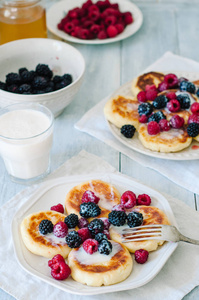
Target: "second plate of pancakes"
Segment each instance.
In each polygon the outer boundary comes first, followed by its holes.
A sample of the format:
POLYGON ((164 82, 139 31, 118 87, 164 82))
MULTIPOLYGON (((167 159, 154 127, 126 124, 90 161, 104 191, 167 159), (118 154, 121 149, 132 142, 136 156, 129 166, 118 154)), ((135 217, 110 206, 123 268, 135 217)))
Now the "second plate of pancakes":
POLYGON ((75 186, 80 184, 83 182, 95 179, 104 181, 111 184, 118 189, 121 194, 128 190, 132 190, 136 195, 145 193, 150 195, 152 201, 151 205, 159 208, 166 214, 171 224, 178 226, 170 206, 166 198, 156 191, 144 185, 139 183, 131 178, 121 174, 110 173, 104 174, 95 173, 95 174, 72 176, 50 180, 42 184, 27 200, 17 212, 14 217, 12 223, 12 235, 15 252, 18 262, 25 271, 45 282, 62 290, 73 294, 86 295, 93 295, 126 290, 133 289, 142 286, 152 280, 157 275, 176 248, 178 244, 167 242, 157 250, 150 253, 150 259, 145 265, 134 264, 132 272, 128 278, 121 282, 110 286, 92 287, 81 284, 75 281, 70 277, 63 281, 56 280, 51 277, 47 258, 36 255, 32 253, 24 246, 20 232, 20 225, 23 219, 29 214, 47 210, 58 202, 64 205, 67 193, 75 186))

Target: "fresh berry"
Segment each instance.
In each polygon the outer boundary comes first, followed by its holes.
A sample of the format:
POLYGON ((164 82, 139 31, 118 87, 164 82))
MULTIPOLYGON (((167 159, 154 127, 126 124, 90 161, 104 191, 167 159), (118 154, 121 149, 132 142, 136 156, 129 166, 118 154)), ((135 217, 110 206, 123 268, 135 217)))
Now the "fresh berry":
POLYGON ((166 96, 169 100, 176 99, 177 96, 176 96, 175 92, 168 92, 166 95, 166 96))
POLYGON ((63 214, 64 213, 64 209, 63 205, 59 203, 60 204, 55 205, 50 208, 51 210, 56 211, 63 214))
POLYGON ((25 84, 20 85, 18 89, 18 92, 21 94, 31 94, 32 92, 32 88, 30 84, 29 84, 23 83, 25 84))
POLYGON ((169 121, 165 119, 162 119, 159 121, 160 131, 169 131, 171 129, 170 122, 169 121))
POLYGON ((199 97, 199 88, 196 93, 197 97, 199 97))
POLYGON ((180 90, 182 91, 186 91, 191 93, 195 93, 196 89, 195 85, 191 82, 187 81, 182 81, 180 84, 180 90))
POLYGON ((89 223, 88 220, 82 217, 79 219, 78 227, 81 228, 79 229, 87 227, 89 223))
POLYGON ((143 221, 143 215, 141 213, 134 211, 132 212, 130 212, 127 216, 127 222, 128 226, 132 228, 132 227, 136 227, 142 225, 143 221))
POLYGON ((121 128, 121 134, 122 134, 127 138, 132 138, 134 136, 136 129, 133 125, 123 125, 121 128))
POLYGON ((163 81, 164 82, 161 82, 158 86, 158 90, 161 92, 165 90, 169 89, 169 84, 168 83, 163 81))
POLYGON ((171 73, 164 76, 164 83, 165 81, 168 85, 169 90, 170 89, 178 86, 178 79, 176 75, 171 73))
POLYGON ((107 234, 105 234, 102 232, 95 235, 95 240, 99 241, 97 242, 99 243, 103 240, 108 240, 107 236, 105 235, 107 234))
POLYGON ((108 37, 107 33, 103 30, 102 30, 98 33, 97 38, 100 39, 104 39, 108 38, 108 37))
POLYGON ((180 103, 177 99, 174 99, 170 100, 167 104, 167 109, 171 112, 176 112, 180 111, 181 105, 180 107, 180 103))
POLYGON ((46 219, 45 219, 41 221, 39 225, 39 232, 44 235, 47 235, 45 234, 49 233, 53 232, 53 224, 50 220, 46 219))
POLYGON ((155 135, 159 133, 160 132, 160 128, 159 124, 155 121, 150 121, 152 122, 149 122, 147 126, 147 130, 149 135, 155 135))
POLYGON ((122 15, 124 16, 124 21, 126 25, 133 23, 133 18, 131 12, 126 12, 122 15))
POLYGON ((99 244, 97 240, 93 239, 89 238, 91 239, 88 239, 84 241, 82 247, 83 245, 83 248, 87 253, 92 255, 94 253, 98 251, 98 248, 99 244))
POLYGON ((25 67, 23 67, 19 69, 18 72, 20 76, 21 76, 21 75, 24 71, 28 71, 29 70, 25 67))
POLYGON ((64 262, 59 262, 55 264, 54 264, 51 269, 51 273, 52 277, 56 279, 57 280, 63 280, 67 278, 68 278, 71 273, 71 270, 69 266, 64 262))
POLYGON ((193 104, 192 102, 191 108, 190 108, 192 113, 195 114, 199 114, 199 103, 198 102, 194 102, 193 104))
POLYGON ((40 76, 35 76, 32 82, 32 87, 39 90, 43 88, 46 88, 48 84, 48 80, 49 81, 46 77, 40 76))
POLYGON ((6 90, 6 84, 5 83, 0 81, 0 90, 6 90))
POLYGON ((113 206, 112 210, 117 211, 125 211, 125 208, 123 204, 119 204, 114 206, 113 206))
POLYGON ((199 114, 194 114, 190 115, 188 120, 188 124, 192 123, 196 123, 199 124, 199 114))
POLYGON ((145 87, 145 91, 147 91, 151 89, 156 90, 158 89, 156 88, 155 84, 149 85, 147 84, 145 87))
POLYGON ((80 215, 85 218, 96 217, 101 214, 101 210, 99 206, 96 204, 92 202, 87 202, 89 203, 82 203, 80 206, 80 215))
POLYGON ((103 232, 104 228, 104 224, 102 220, 100 219, 94 219, 89 223, 88 228, 92 236, 95 236, 97 233, 102 232, 103 232))
POLYGON ((64 238, 67 234, 68 232, 68 227, 65 222, 59 221, 61 222, 56 223, 53 228, 53 232, 56 237, 64 238))
POLYGON ((108 229, 104 229, 103 233, 106 235, 108 240, 111 239, 110 236, 109 230, 108 229))
POLYGON ((77 231, 79 236, 81 237, 83 243, 86 239, 87 239, 91 237, 89 229, 87 227, 83 227, 85 228, 82 228, 77 231))
POLYGON ((86 190, 83 194, 82 199, 82 203, 91 202, 92 202, 96 204, 98 204, 98 203, 100 200, 100 198, 95 195, 94 192, 90 191, 91 190, 86 190))
POLYGON ((69 228, 76 228, 74 227, 78 226, 78 215, 77 215, 73 213, 71 213, 71 214, 66 217, 65 217, 64 221, 68 227, 69 228))
POLYGON ((149 195, 145 194, 140 194, 139 196, 138 194, 137 201, 137 205, 144 205, 149 206, 151 203, 151 199, 149 195))
POLYGON ((104 229, 107 229, 108 230, 110 226, 110 222, 109 222, 108 218, 102 217, 103 218, 99 218, 103 221, 104 225, 104 229))
POLYGON ((99 245, 98 248, 99 253, 102 254, 109 255, 112 251, 112 245, 110 241, 106 240, 102 240, 99 245))
POLYGON ((117 29, 114 25, 110 25, 109 27, 108 25, 107 32, 108 37, 112 38, 116 36, 118 34, 118 30, 117 29))
POLYGON ((118 24, 115 24, 116 30, 117 28, 118 34, 119 34, 123 32, 125 27, 124 26, 124 25, 120 23, 116 23, 118 24))
POLYGON ((159 112, 153 113, 153 114, 149 116, 148 121, 148 122, 155 121, 158 123, 159 123, 161 119, 166 119, 166 117, 163 113, 162 111, 157 111, 159 112))
POLYGON ((7 85, 16 84, 20 84, 21 80, 20 76, 18 75, 20 74, 14 73, 13 72, 6 75, 6 83, 7 85))
POLYGON ((126 222, 126 220, 127 216, 125 212, 121 211, 111 211, 108 216, 109 222, 115 226, 123 226, 126 222))
POLYGON ((138 112, 140 116, 145 115, 147 116, 151 114, 153 110, 153 108, 151 104, 149 103, 143 103, 139 105, 138 108, 138 112))
POLYGON ((187 128, 187 132, 190 137, 195 137, 199 135, 199 124, 197 123, 190 123, 187 128))
POLYGON ((178 115, 174 115, 170 120, 170 123, 172 127, 178 129, 184 126, 184 119, 178 115))
POLYGON ((66 240, 65 238, 67 245, 71 248, 76 248, 80 246, 82 242, 82 240, 80 236, 78 234, 78 232, 77 232, 73 230, 74 231, 70 231, 66 237, 66 240))
POLYGON ((137 98, 139 102, 146 102, 147 100, 146 96, 146 92, 145 91, 141 91, 137 94, 137 98))
POLYGON ((161 109, 166 107, 168 100, 166 96, 164 95, 159 95, 153 102, 153 104, 152 104, 155 109, 161 109))
POLYGON ((36 75, 35 71, 24 71, 20 74, 21 80, 23 83, 30 83, 36 75))
POLYGON ((129 209, 135 206, 136 204, 136 197, 135 193, 134 193, 131 191, 126 191, 122 194, 121 199, 121 203, 124 207, 125 209, 129 209))
POLYGON ((147 260, 149 255, 148 251, 143 249, 138 249, 140 250, 136 250, 135 253, 135 258, 136 262, 140 264, 144 264, 147 260))
POLYGON ((143 115, 139 117, 139 122, 142 123, 147 123, 148 119, 149 118, 145 115, 143 115))
POLYGON ((116 16, 112 15, 108 16, 107 16, 104 21, 107 26, 111 25, 115 25, 117 21, 117 20, 116 16))
POLYGON ((44 64, 39 64, 37 65, 35 70, 37 74, 41 76, 45 76, 49 78, 51 78, 53 74, 52 70, 50 69, 48 65, 44 64))
POLYGON ((61 262, 65 262, 65 260, 62 255, 58 254, 56 255, 52 258, 52 259, 48 261, 48 266, 52 268, 53 265, 57 263, 63 261, 61 262))
POLYGON ((188 81, 188 79, 184 77, 180 77, 178 81, 178 86, 180 86, 180 83, 183 81, 188 81))
POLYGON ((157 90, 151 89, 150 89, 146 91, 146 99, 149 101, 154 101, 158 94, 157 90))
POLYGON ((178 96, 177 94, 177 99, 179 102, 182 109, 189 109, 190 105, 191 105, 191 101, 189 95, 187 94, 179 94, 178 96))

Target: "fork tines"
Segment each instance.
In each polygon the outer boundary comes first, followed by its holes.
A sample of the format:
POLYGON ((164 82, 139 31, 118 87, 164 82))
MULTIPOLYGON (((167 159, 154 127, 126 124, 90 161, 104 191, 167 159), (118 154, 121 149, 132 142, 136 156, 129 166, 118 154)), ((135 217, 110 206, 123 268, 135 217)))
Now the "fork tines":
POLYGON ((122 234, 123 239, 122 240, 123 243, 134 241, 151 240, 157 239, 161 239, 162 233, 161 231, 162 227, 163 226, 156 224, 158 225, 143 225, 138 227, 128 228, 123 229, 122 234))

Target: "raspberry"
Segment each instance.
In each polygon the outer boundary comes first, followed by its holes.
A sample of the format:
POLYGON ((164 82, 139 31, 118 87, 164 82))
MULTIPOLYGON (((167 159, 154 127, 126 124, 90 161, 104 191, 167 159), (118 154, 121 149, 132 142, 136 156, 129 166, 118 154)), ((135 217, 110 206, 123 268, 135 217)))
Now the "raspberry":
POLYGON ((67 278, 68 278, 71 273, 71 269, 70 268, 66 263, 61 261, 62 262, 59 262, 53 265, 51 269, 51 273, 52 277, 56 279, 57 280, 63 280, 67 278))
POLYGON ((127 12, 123 13, 123 14, 125 25, 129 25, 129 24, 133 23, 133 18, 131 13, 130 12, 127 12))
POLYGON ((67 245, 71 248, 76 248, 80 246, 82 242, 82 241, 81 237, 77 234, 79 233, 77 232, 73 230, 74 231, 70 231, 66 237, 66 241, 67 245))
POLYGON ((137 263, 142 264, 146 262, 148 258, 149 252, 143 249, 138 249, 140 250, 136 250, 135 253, 135 259, 137 263))
POLYGON ((59 203, 60 204, 55 205, 50 208, 51 210, 56 211, 63 214, 64 213, 64 209, 63 205, 59 203))
POLYGON ((164 83, 165 81, 168 85, 169 90, 171 88, 177 87, 178 85, 178 77, 174 74, 171 73, 164 76, 164 83))
POLYGON ((156 121, 158 124, 161 119, 166 119, 166 117, 163 113, 162 111, 157 111, 159 112, 153 113, 153 114, 149 116, 148 121, 148 122, 155 121, 156 121))
POLYGON ((104 224, 102 220, 100 219, 94 219, 89 223, 88 228, 92 236, 95 236, 97 233, 102 232, 103 232, 104 228, 104 224))
POLYGON ((133 125, 126 124, 128 125, 124 125, 122 126, 120 132, 121 130, 121 134, 122 134, 127 138, 132 138, 134 136, 136 129, 133 125))
POLYGON ((160 132, 160 128, 159 124, 155 121, 152 121, 148 123, 147 130, 149 135, 155 135, 159 133, 160 132))
POLYGON ((97 5, 93 4, 92 6, 91 4, 88 8, 89 13, 91 11, 95 11, 99 12, 99 9, 97 5))
POLYGON ((107 229, 108 230, 110 226, 110 222, 109 222, 108 218, 99 218, 103 221, 104 225, 104 229, 106 230, 107 229))
POLYGON ((178 129, 184 126, 184 119, 178 115, 174 115, 170 120, 170 123, 172 127, 178 129))
POLYGON ((89 223, 88 220, 82 217, 82 218, 79 219, 78 227, 81 229, 82 228, 83 228, 87 227, 89 223))
POLYGON ((168 92, 166 95, 166 96, 169 100, 176 99, 176 95, 175 92, 168 92))
POLYGON ((179 102, 182 109, 188 109, 190 107, 191 103, 191 102, 190 98, 188 94, 179 94, 181 95, 177 95, 177 99, 179 102))
POLYGON ((191 115, 190 115, 188 120, 188 124, 192 123, 196 123, 199 124, 199 115, 197 114, 193 114, 191 115))
POLYGON ((143 103, 139 105, 138 108, 138 112, 140 116, 145 115, 147 116, 151 114, 153 110, 153 106, 149 103, 143 103))
POLYGON ((174 100, 170 100, 167 104, 167 109, 172 112, 178 112, 180 109, 180 104, 178 100, 176 99, 172 99, 174 100))
POLYGON ((136 204, 136 195, 131 191, 127 191, 123 193, 121 197, 121 203, 124 207, 124 208, 128 209, 134 207, 136 204))
POLYGON ((108 38, 108 37, 107 33, 103 30, 102 30, 98 33, 97 38, 100 39, 104 39, 108 38))
POLYGON ((109 255, 112 251, 112 245, 110 241, 106 240, 102 240, 98 247, 98 250, 100 254, 102 254, 109 255))
POLYGON ((195 114, 199 113, 199 103, 198 102, 194 102, 193 104, 192 102, 191 108, 190 108, 192 113, 195 114))
POLYGON ((91 31, 94 35, 98 35, 98 34, 100 31, 100 26, 96 24, 93 24, 90 28, 90 33, 91 31))
POLYGON ((44 235, 47 235, 45 234, 49 233, 53 232, 53 224, 50 220, 46 219, 45 219, 41 221, 39 225, 39 232, 44 235))
POLYGON ((171 129, 169 121, 166 120, 166 119, 162 119, 159 121, 160 131, 169 131, 171 129))
POLYGON ((89 239, 91 237, 89 229, 86 227, 84 228, 82 228, 77 231, 79 236, 81 237, 83 243, 86 239, 89 239))
POLYGON ((81 39, 88 39, 89 33, 88 29, 80 28, 78 32, 78 37, 81 39))
POLYGON ((155 85, 155 84, 151 85, 146 85, 145 87, 145 91, 147 91, 151 89, 158 91, 157 90, 157 89, 155 85))
POLYGON ((82 198, 82 203, 91 202, 95 203, 95 205, 96 203, 97 205, 100 200, 100 198, 95 195, 94 192, 90 191, 91 190, 86 190, 83 195, 82 198))
POLYGON ((146 91, 146 99, 150 101, 154 101, 158 94, 158 92, 157 91, 153 89, 150 89, 146 91))
POLYGON ((111 26, 108 26, 106 31, 108 36, 108 37, 113 38, 113 37, 117 36, 118 32, 117 28, 113 25, 109 25, 111 26))
POLYGON ((123 204, 119 204, 114 206, 113 206, 112 210, 117 211, 125 211, 124 205, 123 204))
POLYGON ((74 31, 75 27, 75 24, 72 22, 68 22, 64 25, 63 29, 65 32, 69 34, 74 31))
POLYGON ((134 211, 132 212, 130 212, 127 216, 127 222, 128 226, 132 228, 132 227, 136 227, 142 225, 143 221, 143 215, 141 213, 134 211))
POLYGON ((168 101, 167 97, 164 95, 159 95, 153 102, 153 107, 157 109, 165 108, 168 101))
POLYGON ((103 240, 108 240, 107 236, 105 235, 107 234, 102 233, 98 233, 97 235, 96 233, 95 240, 99 241, 97 242, 99 243, 103 240))
POLYGON ((96 217, 101 214, 101 210, 99 206, 96 204, 92 202, 87 202, 89 203, 82 203, 80 206, 80 215, 85 218, 96 217))
POLYGON ((115 26, 118 32, 118 34, 122 33, 124 30, 124 25, 120 23, 116 23, 118 24, 115 24, 115 26))
POLYGON ((164 82, 161 82, 158 86, 158 90, 161 92, 165 90, 169 89, 169 84, 168 83, 163 81, 164 82))
POLYGON ((117 21, 117 18, 115 16, 111 15, 112 16, 107 16, 104 21, 106 25, 107 26, 111 25, 115 25, 117 21))
POLYGON ((53 73, 49 67, 48 65, 44 64, 39 64, 37 65, 35 70, 37 74, 41 76, 48 77, 50 79, 52 77, 53 73))
POLYGON ((96 21, 100 18, 100 12, 96 10, 92 10, 88 13, 88 17, 95 22, 96 21))
POLYGON ((187 128, 187 132, 190 137, 195 137, 199 135, 199 124, 197 123, 190 123, 187 128))
POLYGON ((146 102, 147 100, 146 96, 146 92, 144 91, 142 91, 137 94, 137 98, 139 102, 146 102))
POLYGON ((48 266, 51 267, 55 264, 62 261, 63 262, 65 262, 65 260, 62 255, 58 254, 56 255, 52 258, 52 259, 48 261, 48 266))
POLYGON ((99 244, 97 240, 93 239, 88 239, 84 241, 83 244, 83 248, 88 254, 92 254, 98 251, 98 248, 99 244))
POLYGON ((56 237, 58 237, 62 238, 66 236, 68 232, 68 228, 65 222, 59 221, 61 222, 56 223, 53 228, 53 232, 56 237))
POLYGON ((139 122, 142 123, 147 123, 148 121, 148 117, 145 115, 143 115, 139 117, 139 122))
POLYGON ((138 194, 137 201, 137 205, 144 205, 149 206, 151 203, 151 199, 149 195, 145 194, 140 194, 139 196, 138 194))
POLYGON ((77 215, 73 213, 71 213, 71 214, 66 217, 65 217, 64 221, 68 227, 69 228, 76 228, 74 227, 78 226, 78 215, 77 215))
POLYGON ((126 220, 127 217, 125 212, 121 211, 111 211, 108 216, 109 222, 115 226, 123 226, 125 224, 126 220))

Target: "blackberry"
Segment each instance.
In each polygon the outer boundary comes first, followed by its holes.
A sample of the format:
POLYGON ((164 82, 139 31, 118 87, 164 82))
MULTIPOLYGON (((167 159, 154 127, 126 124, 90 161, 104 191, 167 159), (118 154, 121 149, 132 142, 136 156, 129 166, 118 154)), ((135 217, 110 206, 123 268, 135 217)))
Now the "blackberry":
POLYGON ((21 81, 25 83, 27 83, 31 82, 34 78, 36 74, 34 71, 23 71, 21 74, 21 81))
POLYGON ((29 70, 25 67, 23 67, 19 69, 18 72, 20 76, 21 76, 21 75, 24 71, 28 71, 29 70))
POLYGON ((138 112, 140 116, 145 115, 150 115, 152 113, 153 109, 152 105, 149 103, 143 103, 139 105, 138 108, 138 112))
POLYGON ((82 203, 80 206, 80 215, 85 218, 94 217, 98 217, 96 216, 100 215, 101 211, 100 207, 96 204, 92 202, 87 202, 89 203, 82 203))
POLYGON ((50 69, 48 65, 44 64, 38 64, 36 67, 36 73, 41 76, 48 77, 49 79, 52 78, 53 74, 53 73, 50 69))
POLYGON ((18 73, 10 73, 6 75, 6 83, 7 85, 18 84, 20 83, 21 79, 18 73))
POLYGON ((48 83, 48 79, 42 76, 35 76, 32 82, 32 86, 34 89, 41 90, 47 87, 48 83))
POLYGON ((81 238, 75 230, 71 231, 70 231, 66 237, 65 240, 67 244, 70 248, 76 248, 80 246, 82 242, 82 239, 81 238))
POLYGON ((123 226, 125 224, 127 216, 125 212, 123 211, 111 211, 108 216, 108 219, 110 223, 116 226, 123 226))
POLYGON ((187 132, 190 137, 196 137, 199 133, 199 124, 197 123, 193 123, 195 122, 191 123, 190 123, 187 128, 187 132))
POLYGON ((102 254, 109 255, 112 251, 112 245, 110 241, 106 240, 102 240, 98 247, 98 250, 100 254, 102 254))
POLYGON ((72 76, 69 74, 64 74, 62 77, 62 78, 67 84, 68 85, 72 83, 72 76))
POLYGON ((154 101, 153 102, 153 107, 157 109, 160 109, 165 108, 168 101, 167 97, 164 95, 159 95, 161 96, 156 97, 154 101))
POLYGON ((68 228, 76 228, 74 227, 78 226, 78 221, 79 223, 78 219, 78 215, 74 214, 75 213, 71 213, 71 214, 66 217, 65 216, 64 222, 67 224, 68 228))
POLYGON ((49 233, 53 232, 53 224, 50 220, 46 219, 45 219, 41 221, 39 225, 39 232, 44 235, 47 235, 45 234, 49 233))
POLYGON ((63 79, 61 82, 55 83, 55 90, 58 90, 63 88, 67 86, 68 85, 63 79))
POLYGON ((141 213, 137 212, 134 211, 134 212, 129 213, 127 217, 127 223, 129 227, 134 227, 142 225, 143 221, 143 215, 141 213))
POLYGON ((121 128, 121 134, 122 134, 127 138, 132 138, 134 136, 136 129, 133 125, 123 125, 121 128))
POLYGON ((6 84, 5 83, 0 81, 0 90, 6 90, 6 84))
POLYGON ((14 93, 18 93, 18 85, 16 84, 12 84, 7 86, 7 91, 10 92, 14 93))
POLYGON ((45 92, 45 90, 39 90, 33 89, 32 92, 32 94, 44 94, 45 92))
POLYGON ((166 119, 166 117, 163 113, 162 111, 159 111, 153 114, 148 118, 148 122, 155 121, 156 121, 158 124, 161 119, 166 119))
POLYGON ((62 80, 62 76, 56 75, 55 75, 52 80, 53 80, 53 81, 55 84, 61 82, 62 80))
POLYGON ((44 89, 44 93, 49 93, 54 91, 53 87, 49 86, 48 86, 44 89))
POLYGON ((199 88, 196 93, 196 94, 199 99, 199 88))
POLYGON ((191 103, 191 102, 190 98, 188 94, 179 94, 181 95, 177 95, 177 99, 179 102, 182 109, 188 109, 190 107, 191 103))
POLYGON ((182 91, 186 91, 191 93, 195 93, 196 89, 195 85, 191 82, 189 81, 182 81, 180 84, 180 90, 182 91))
POLYGON ((103 231, 104 229, 104 224, 102 220, 100 219, 96 219, 92 220, 88 225, 88 228, 90 232, 93 237, 97 234, 103 231))
POLYGON ((30 94, 32 91, 31 85, 25 83, 21 85, 20 85, 18 89, 18 92, 22 94, 30 94))
POLYGON ((108 240, 107 236, 105 236, 107 235, 101 232, 95 235, 95 240, 97 240, 99 244, 100 243, 101 243, 102 240, 108 240))

